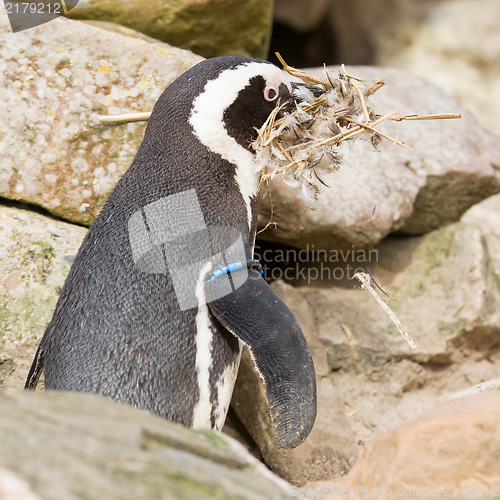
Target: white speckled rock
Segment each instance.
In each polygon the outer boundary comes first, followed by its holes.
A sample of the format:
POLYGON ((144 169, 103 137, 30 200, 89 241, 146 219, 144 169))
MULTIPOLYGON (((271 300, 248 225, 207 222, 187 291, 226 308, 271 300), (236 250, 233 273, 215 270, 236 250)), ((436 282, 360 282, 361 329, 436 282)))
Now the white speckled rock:
POLYGON ((57 215, 79 223, 90 224, 118 179, 130 165, 143 136, 145 122, 131 123, 115 126, 103 125, 98 122, 98 115, 150 110, 165 87, 178 76, 203 58, 162 43, 152 44, 136 38, 108 32, 80 22, 60 18, 38 27, 14 34, 9 31, 6 16, 3 12, 0 16, 0 89, 3 107, 0 140, 0 196, 40 205, 57 215))
MULTIPOLYGON (((397 110, 400 115, 413 114, 461 113, 463 119, 382 123, 381 130, 405 142, 416 151, 410 151, 383 139, 375 150, 370 142, 357 140, 340 146, 343 160, 340 170, 321 178, 330 188, 324 186, 315 210, 311 210, 302 199, 298 190, 287 186, 277 178, 273 183, 272 199, 274 211, 273 220, 278 223, 277 229, 269 229, 260 235, 265 239, 282 242, 302 248, 313 245, 317 248, 364 247, 377 245, 388 233, 398 231, 411 234, 421 234, 458 219, 462 213, 475 203, 499 191, 500 138, 482 130, 471 114, 454 100, 435 87, 414 76, 396 69, 368 67, 349 67, 348 71, 355 76, 367 80, 384 80, 387 84, 371 98, 373 108, 380 116, 397 110)), ((270 219, 270 205, 268 196, 261 205, 259 222, 263 227, 270 219)), ((316 69, 309 72, 321 73, 316 69)))

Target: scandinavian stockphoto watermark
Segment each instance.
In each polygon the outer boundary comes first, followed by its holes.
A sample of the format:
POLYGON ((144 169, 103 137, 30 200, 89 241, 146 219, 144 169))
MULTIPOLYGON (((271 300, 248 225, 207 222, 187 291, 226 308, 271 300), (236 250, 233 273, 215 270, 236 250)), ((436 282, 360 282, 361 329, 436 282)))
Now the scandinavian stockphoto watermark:
POLYGON ((78 0, 34 0, 30 1, 24 0, 4 0, 6 10, 12 30, 15 33, 46 23, 53 20, 62 15, 66 14, 77 5, 78 0))
POLYGON ((335 281, 356 280, 356 274, 368 272, 372 266, 378 262, 378 250, 372 249, 318 249, 313 245, 307 245, 302 249, 274 247, 270 248, 261 246, 257 243, 254 253, 255 258, 260 261, 263 268, 263 274, 266 279, 271 280, 282 279, 289 282, 298 282, 309 285, 317 281, 335 281))

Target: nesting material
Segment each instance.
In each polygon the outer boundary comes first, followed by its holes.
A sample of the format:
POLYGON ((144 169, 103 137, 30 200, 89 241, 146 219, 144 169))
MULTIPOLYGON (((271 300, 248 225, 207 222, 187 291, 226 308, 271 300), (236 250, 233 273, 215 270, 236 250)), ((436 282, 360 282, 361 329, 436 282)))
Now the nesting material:
MULTIPOLYGON (((326 70, 324 78, 319 78, 289 66, 278 53, 276 54, 286 72, 303 83, 293 83, 293 103, 279 103, 258 132, 258 136, 252 145, 255 151, 260 180, 260 189, 265 197, 269 181, 279 174, 287 184, 300 188, 303 198, 313 207, 322 187, 326 185, 322 179, 328 173, 336 171, 341 165, 342 159, 337 147, 343 142, 359 139, 371 141, 375 147, 382 140, 388 140, 411 150, 405 143, 379 130, 378 125, 387 120, 399 121, 461 118, 459 114, 410 115, 400 116, 396 110, 381 117, 371 106, 369 100, 372 95, 384 86, 384 81, 367 82, 349 75, 343 65, 336 75, 326 70)), ((99 118, 102 123, 121 123, 149 119, 151 112, 108 115, 99 118)))
POLYGON ((389 140, 400 146, 412 149, 403 142, 380 131, 377 126, 385 120, 393 120, 461 118, 457 115, 398 116, 397 110, 380 117, 370 105, 368 98, 384 86, 384 81, 366 82, 349 75, 343 65, 336 76, 325 69, 325 78, 319 78, 288 66, 278 53, 277 55, 286 71, 304 83, 293 83, 294 104, 279 104, 258 132, 258 138, 253 144, 261 174, 261 187, 262 191, 275 176, 280 175, 287 184, 300 188, 304 199, 313 205, 319 194, 325 174, 337 170, 343 161, 337 149, 340 143, 356 139, 371 140, 375 147, 382 139, 389 140))

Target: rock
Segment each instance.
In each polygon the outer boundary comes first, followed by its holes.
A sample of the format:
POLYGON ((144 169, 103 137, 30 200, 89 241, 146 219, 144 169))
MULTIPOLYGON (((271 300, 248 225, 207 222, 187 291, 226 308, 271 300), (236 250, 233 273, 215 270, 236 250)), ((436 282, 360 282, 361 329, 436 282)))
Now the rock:
POLYGON ((492 234, 500 237, 500 195, 496 195, 486 199, 482 202, 477 204, 472 207, 462 216, 461 221, 469 225, 478 227, 486 234, 492 234))
MULTIPOLYGON (((362 65, 375 64, 380 56, 403 49, 410 40, 429 11, 438 3, 450 0, 423 0, 416 2, 409 0, 380 0, 376 3, 369 0, 354 0, 347 2, 336 0, 312 0, 306 3, 295 0, 276 0, 275 21, 304 36, 320 33, 312 42, 301 63, 312 66, 311 61, 315 59, 315 53, 326 52, 327 59, 319 62, 329 64, 340 63, 362 65)), ((274 43, 283 44, 283 54, 289 63, 295 55, 297 48, 286 44, 286 40, 276 40, 273 33, 274 43)))
POLYGON ((412 0, 383 0, 375 4, 369 0, 356 0, 349 2, 341 2, 333 0, 330 5, 328 16, 329 23, 335 34, 336 46, 339 60, 347 64, 371 64, 378 63, 378 59, 382 54, 402 49, 417 29, 419 24, 436 4, 443 3, 443 0, 425 0, 418 2, 412 2, 412 0))
POLYGON ((352 65, 387 66, 406 70, 420 76, 456 98, 473 113, 476 119, 488 130, 500 135, 500 125, 497 119, 500 109, 498 90, 500 83, 500 72, 496 63, 500 57, 500 45, 496 20, 500 17, 500 6, 496 0, 423 0, 416 2, 409 0, 380 0, 376 3, 369 0, 353 0, 349 2, 334 0, 312 0, 306 3, 295 0, 276 0, 275 21, 289 29, 277 31, 273 38, 273 45, 279 49, 290 64, 305 66, 341 63, 352 65), (303 39, 303 43, 291 44, 288 39, 295 33, 303 39), (316 54, 322 54, 323 59, 318 63, 316 54), (296 61, 299 53, 302 60, 296 61))
MULTIPOLYGON (((314 255, 295 249, 259 249, 267 275, 274 260, 287 262, 273 277, 285 279, 291 284, 276 281, 272 285, 296 315, 307 337, 319 375, 319 414, 336 415, 335 424, 323 422, 320 417, 309 439, 301 447, 313 449, 318 442, 335 443, 333 449, 339 451, 352 449, 353 444, 362 445, 434 404, 471 385, 500 377, 500 290, 497 284, 500 278, 500 234, 489 231, 493 224, 493 211, 482 225, 477 215, 473 226, 465 222, 478 207, 474 207, 464 218, 464 222, 459 222, 418 237, 391 236, 383 241, 377 250, 334 250, 314 255), (369 294, 352 278, 358 268, 372 273, 375 279, 396 300, 385 299, 417 344, 418 350, 411 350, 387 315, 369 294), (315 432, 333 433, 336 428, 348 430, 343 441, 332 436, 317 438, 315 432), (347 424, 342 423, 347 414, 347 424)), ((261 413, 263 404, 251 390, 257 379, 244 361, 233 400, 237 413, 261 448, 265 462, 281 474, 293 459, 278 450, 271 456, 267 442, 268 424, 260 412, 255 416, 256 406, 261 413)), ((306 475, 306 465, 298 476, 284 475, 295 484, 319 480, 322 473, 306 475)), ((309 462, 301 456, 297 461, 309 462)), ((480 205, 489 205, 487 200, 480 205)))
POLYGON ((60 18, 43 25, 13 35, 6 30, 7 20, 3 13, 0 20, 3 29, 0 33, 0 91, 5 104, 0 137, 0 196, 42 206, 54 214, 81 224, 91 223, 119 178, 130 165, 142 140, 145 122, 116 125, 99 124, 98 115, 150 110, 165 87, 178 76, 202 58, 191 53, 159 42, 155 44, 102 30, 78 22, 60 18))
POLYGON ((222 55, 239 55, 264 59, 268 53, 271 30, 273 2, 269 0, 213 0, 200 2, 195 0, 163 0, 149 3, 146 10, 141 0, 80 0, 76 8, 68 14, 72 19, 91 19, 118 23, 170 44, 190 50, 205 57, 212 57, 222 55))
POLYGON ((410 496, 434 497, 439 496, 487 496, 497 494, 500 481, 500 436, 498 432, 498 421, 500 417, 500 391, 495 391, 473 395, 451 401, 428 410, 418 417, 375 439, 357 462, 341 487, 358 489, 360 496, 368 495, 367 489, 392 490, 394 496, 398 490, 418 492, 410 496))
MULTIPOLYGON (((404 141, 417 151, 413 152, 383 139, 375 149, 369 141, 356 140, 339 147, 344 159, 340 170, 321 178, 330 187, 323 187, 314 211, 308 207, 297 189, 287 186, 277 176, 272 184, 272 220, 277 222, 277 229, 270 228, 260 234, 261 238, 301 248, 327 249, 377 246, 389 233, 421 234, 456 220, 472 205, 500 190, 500 175, 496 166, 500 165, 500 142, 498 138, 482 130, 475 120, 456 101, 422 80, 399 70, 384 68, 357 67, 348 69, 354 76, 367 80, 385 80, 386 87, 378 91, 371 99, 374 110, 381 115, 397 110, 400 115, 412 114, 461 113, 463 119, 382 123, 381 130, 404 141)), ((259 221, 262 228, 271 218, 271 202, 269 196, 261 203, 259 221)))
POLYGON ((299 286, 296 290, 307 302, 310 308, 309 314, 315 318, 315 337, 325 348, 330 371, 365 366, 381 366, 392 358, 405 356, 422 363, 435 362, 449 363, 452 348, 462 343, 475 348, 488 349, 498 344, 500 317, 500 292, 495 281, 500 278, 500 237, 483 233, 480 228, 459 222, 419 237, 391 237, 384 240, 377 251, 356 251, 359 269, 370 270, 375 279, 395 300, 386 301, 417 343, 419 349, 412 351, 400 335, 388 316, 353 277, 355 263, 348 272, 346 263, 312 262, 306 270, 305 277, 323 275, 324 279, 296 281, 299 286), (347 284, 340 282, 341 277, 346 279, 347 284))
POLYGON ((84 228, 70 224, 26 210, 0 205, 0 386, 20 388, 24 386, 24 382, 41 337, 51 317, 61 289, 70 267, 70 257, 76 254, 86 232, 84 228))
POLYGON ((109 31, 126 36, 143 40, 154 45, 165 45, 161 41, 146 35, 145 34, 119 24, 107 21, 91 20, 82 20, 81 22, 100 29, 109 31))
POLYGON ((77 393, 0 391, 0 470, 5 469, 23 484, 27 484, 34 494, 41 498, 102 498, 111 499, 164 498, 273 499, 290 498, 291 487, 269 471, 237 442, 222 434, 207 430, 194 431, 158 418, 146 412, 111 401, 96 395, 77 393))
POLYGON ((306 3, 301 0, 278 0, 275 2, 274 17, 275 21, 289 26, 299 33, 306 33, 317 28, 321 21, 327 14, 330 4, 330 0, 312 0, 306 3))
POLYGON ((500 135, 500 125, 497 118, 500 111, 500 101, 498 97, 500 86, 500 71, 497 63, 500 58, 500 41, 497 21, 500 15, 500 4, 495 0, 456 0, 428 5, 426 14, 421 20, 405 41, 377 55, 375 63, 401 68, 423 77, 432 83, 455 97, 474 114, 483 127, 500 135))
POLYGON ((296 485, 301 485, 307 482, 333 478, 338 479, 346 474, 356 459, 358 452, 358 448, 348 420, 346 416, 339 392, 335 390, 330 380, 322 377, 328 375, 325 353, 321 346, 314 337, 314 320, 306 303, 292 287, 281 282, 275 282, 272 287, 287 304, 299 321, 306 336, 313 355, 317 374, 318 402, 318 413, 315 424, 308 438, 295 449, 286 450, 278 448, 273 443, 272 429, 263 384, 255 369, 249 353, 245 350, 240 367, 237 381, 231 404, 238 417, 259 447, 264 461, 274 472, 296 485))

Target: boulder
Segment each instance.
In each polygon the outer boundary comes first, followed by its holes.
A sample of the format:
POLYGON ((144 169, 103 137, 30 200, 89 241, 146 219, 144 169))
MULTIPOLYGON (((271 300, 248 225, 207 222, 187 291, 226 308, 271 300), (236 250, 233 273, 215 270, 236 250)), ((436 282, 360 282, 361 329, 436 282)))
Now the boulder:
POLYGON ((142 0, 80 0, 76 8, 67 15, 74 19, 89 19, 115 22, 176 46, 190 50, 205 57, 212 57, 222 55, 239 55, 264 59, 268 53, 271 31, 273 4, 272 0, 211 0, 207 1, 191 0, 158 0, 149 2, 146 9, 142 0))
POLYGON ((500 86, 500 70, 497 63, 500 58, 500 41, 497 21, 500 16, 500 4, 495 0, 454 0, 442 2, 430 3, 424 14, 411 32, 406 31, 402 43, 394 44, 392 48, 379 53, 375 59, 376 64, 388 65, 409 71, 424 78, 456 98, 471 111, 484 128, 500 135, 500 125, 497 118, 500 112, 499 90, 500 86))
MULTIPOLYGON (((410 151, 383 138, 375 149, 370 141, 356 140, 343 144, 338 148, 343 158, 340 170, 321 177, 325 184, 313 209, 302 199, 299 189, 288 186, 277 176, 271 184, 272 197, 268 196, 261 202, 259 220, 261 228, 271 220, 277 223, 277 228, 271 227, 260 234, 261 238, 307 249, 366 248, 375 246, 390 233, 421 234, 457 220, 469 207, 500 190, 500 139, 481 129, 476 120, 458 102, 430 84, 403 71, 387 68, 361 67, 347 67, 350 74, 365 80, 384 80, 387 84, 371 98, 372 107, 380 116, 397 110, 400 116, 411 114, 462 113, 462 118, 458 120, 413 121, 382 123, 380 129, 393 137, 397 137, 416 151, 410 151)), ((309 72, 320 74, 322 70, 316 69, 309 72)))
POLYGON ((384 240, 377 251, 356 251, 358 262, 314 262, 290 265, 291 269, 300 272, 300 265, 305 267, 305 278, 295 282, 295 292, 304 298, 309 308, 308 314, 316 319, 307 337, 323 345, 330 371, 381 367, 392 359, 408 358, 423 364, 434 363, 446 365, 452 363, 454 350, 459 347, 481 350, 495 349, 500 345, 500 291, 497 284, 500 277, 500 236, 484 232, 481 227, 459 222, 418 237, 391 237, 384 240), (377 282, 393 299, 379 292, 413 338, 418 346, 416 350, 410 349, 389 317, 353 276, 356 270, 369 271, 377 282), (359 256, 368 254, 364 260, 359 256))
MULTIPOLYGON (((147 412, 123 405, 95 395, 80 393, 10 391, 0 391, 0 478, 7 476, 11 487, 25 495, 10 497, 24 500, 58 498, 93 498, 120 499, 157 498, 278 499, 291 498, 292 487, 273 474, 234 440, 222 434, 207 430, 194 431, 151 415, 147 412)), ((0 487, 1 494, 9 485, 2 481, 0 487)))
POLYGON ((495 213, 490 208, 488 217, 481 218, 479 211, 491 206, 496 197, 470 209, 463 220, 421 236, 386 238, 377 250, 330 251, 321 254, 322 260, 301 250, 280 248, 261 250, 265 271, 279 278, 271 284, 299 320, 310 346, 318 375, 318 419, 309 438, 295 450, 285 451, 272 447, 268 434, 269 425, 262 385, 248 358, 243 359, 231 405, 260 448, 264 460, 271 468, 297 486, 344 475, 354 461, 360 448, 378 436, 440 401, 475 384, 500 377, 500 289, 500 234, 491 232, 495 213), (352 277, 357 270, 371 272, 375 279, 395 300, 380 293, 418 345, 416 351, 409 348, 388 316, 367 291, 352 277), (265 268, 275 261, 287 261, 277 274, 265 268), (467 222, 476 213, 473 225, 467 222))
POLYGON ((22 388, 39 342, 53 312, 58 296, 70 267, 72 258, 76 253, 86 233, 86 228, 66 223, 28 210, 0 205, 0 386, 22 388))
POLYGON ((42 206, 53 214, 81 224, 91 224, 118 179, 130 165, 142 140, 146 122, 107 125, 99 123, 99 115, 151 110, 164 88, 178 76, 202 58, 160 42, 153 44, 128 36, 108 32, 82 23, 61 18, 14 35, 7 30, 7 16, 0 14, 0 88, 4 105, 0 142, 0 196, 42 206))
POLYGON ((456 98, 473 113, 482 126, 495 133, 500 134, 500 125, 497 119, 500 109, 498 90, 500 83, 500 74, 497 63, 500 57, 500 46, 497 21, 500 15, 500 6, 496 0, 382 0, 375 3, 370 0, 353 0, 349 2, 334 0, 311 0, 306 3, 299 0, 276 0, 275 21, 289 29, 277 31, 273 44, 280 50, 289 63, 312 66, 317 64, 317 54, 323 54, 322 63, 332 64, 341 62, 352 65, 366 65, 387 66, 406 70, 420 76, 456 98), (289 38, 294 35, 298 38, 297 44, 290 44, 289 38), (302 61, 295 62, 298 54, 302 55, 302 61))
POLYGON ((373 497, 373 490, 382 492, 375 496, 417 496, 422 497, 453 496, 482 497, 497 496, 500 482, 500 436, 498 432, 498 421, 500 417, 500 391, 492 391, 464 397, 433 407, 414 419, 375 439, 364 452, 340 487, 353 490, 360 497, 373 497))

